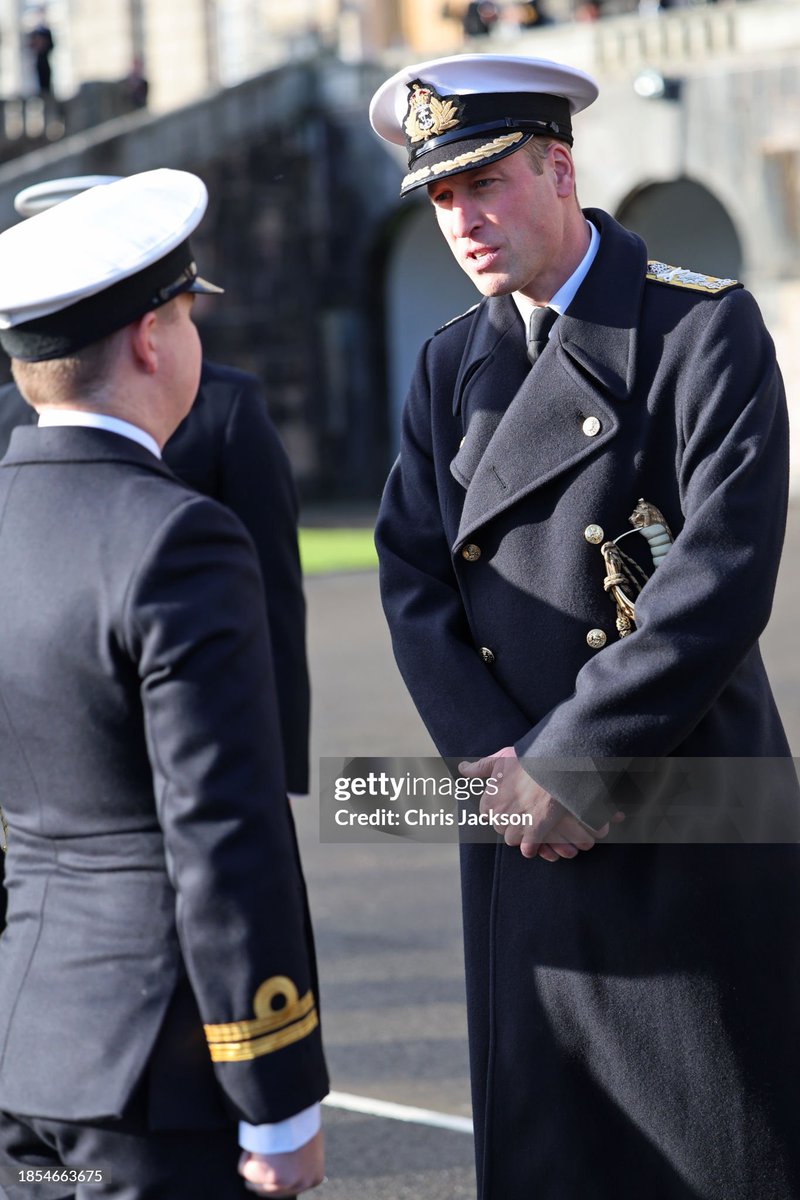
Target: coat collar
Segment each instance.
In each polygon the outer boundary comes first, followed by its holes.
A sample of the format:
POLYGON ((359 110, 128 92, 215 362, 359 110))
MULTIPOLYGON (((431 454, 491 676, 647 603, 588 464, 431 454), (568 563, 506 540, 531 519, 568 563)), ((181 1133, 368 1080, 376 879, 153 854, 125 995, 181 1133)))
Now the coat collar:
POLYGON ((560 344, 581 369, 586 371, 599 387, 616 400, 625 400, 633 390, 637 355, 637 333, 647 268, 647 252, 644 242, 636 235, 625 229, 601 210, 587 209, 584 214, 600 230, 601 240, 596 258, 568 309, 555 325, 560 344))
POLYGON ((173 473, 163 462, 142 446, 128 438, 106 430, 75 426, 38 427, 24 425, 13 429, 7 453, 0 462, 0 467, 14 467, 31 464, 52 463, 93 463, 110 462, 125 463, 149 469, 171 478, 173 473))
POLYGON ((551 343, 532 371, 528 369, 523 325, 510 295, 486 300, 476 313, 459 370, 453 409, 461 410, 466 430, 464 441, 450 468, 453 475, 466 489, 456 547, 483 523, 603 447, 619 429, 618 405, 632 394, 635 376, 638 323, 646 272, 646 250, 643 242, 597 209, 585 213, 600 228, 601 240, 597 256, 566 314, 555 323, 551 343), (584 433, 583 422, 593 416, 600 422, 600 432, 593 437, 584 433))

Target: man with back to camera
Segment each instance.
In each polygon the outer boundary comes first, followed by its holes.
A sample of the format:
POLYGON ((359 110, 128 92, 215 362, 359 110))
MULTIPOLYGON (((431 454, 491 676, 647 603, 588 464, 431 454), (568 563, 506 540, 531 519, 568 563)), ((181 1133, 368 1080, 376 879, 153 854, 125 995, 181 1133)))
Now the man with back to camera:
POLYGON ((387 482, 376 532, 383 598, 399 668, 441 755, 480 758, 463 772, 495 781, 494 810, 526 816, 529 826, 509 826, 498 846, 462 845, 462 878, 472 1087, 480 1200, 784 1200, 800 1193, 800 1069, 796 1014, 800 1006, 800 876, 797 845, 597 844, 617 814, 604 761, 680 755, 708 760, 747 756, 785 761, 789 751, 756 644, 769 614, 784 530, 787 487, 787 419, 774 349, 752 297, 736 282, 648 261, 644 243, 599 209, 579 209, 571 151, 573 116, 597 97, 595 82, 574 68, 532 59, 471 55, 408 66, 378 89, 369 112, 376 132, 409 153, 402 194, 425 188, 448 246, 484 299, 436 333, 421 351, 404 412, 400 454, 387 482), (614 542, 630 522, 643 530, 655 554, 644 584, 614 542), (589 769, 570 772, 564 762, 577 758, 589 769))
POLYGON ((262 583, 251 541, 234 515, 180 483, 160 461, 160 448, 190 409, 201 369, 199 339, 191 318, 192 292, 216 290, 198 278, 187 239, 206 211, 206 188, 192 175, 162 169, 92 190, 0 235, 0 339, 24 393, 40 414, 39 428, 17 428, 0 469, 0 586, 5 635, 0 644, 0 748, 8 825, 8 926, 0 942, 0 1184, 10 1198, 64 1196, 64 1184, 27 1182, 25 1169, 68 1170, 75 1197, 180 1197, 289 1196, 319 1183, 323 1165, 318 1103, 327 1089, 299 869, 287 806, 262 583), (244 1147, 237 1176, 237 1122, 244 1147))
MULTIPOLYGON (((183 481, 231 508, 250 532, 262 567, 279 706, 288 791, 299 794, 308 792, 309 687, 305 643, 305 608, 297 542, 298 503, 288 457, 269 414, 261 383, 253 374, 203 359, 199 389, 191 409, 164 447, 164 460, 183 481)), ((92 175, 45 181, 26 188, 15 197, 15 208, 22 217, 30 217, 90 187, 116 182, 120 176, 92 175)), ((0 387, 0 452, 4 452, 14 427, 37 420, 13 383, 0 387)))
MULTIPOLYGON (((253 539, 262 570, 279 711, 288 792, 303 795, 309 787, 308 748, 310 701, 305 639, 305 606, 297 541, 298 502, 289 460, 267 410, 261 383, 250 373, 204 360, 197 395, 191 409, 164 447, 163 460, 186 483, 226 505, 241 519, 253 539)), ((93 186, 103 186, 118 180, 120 176, 92 175, 45 181, 27 187, 15 196, 15 208, 22 217, 30 217, 93 186)), ((37 415, 12 382, 0 387, 0 456, 5 452, 13 429, 22 424, 35 424, 37 415)), ((0 931, 4 914, 3 863, 0 855, 0 931)))

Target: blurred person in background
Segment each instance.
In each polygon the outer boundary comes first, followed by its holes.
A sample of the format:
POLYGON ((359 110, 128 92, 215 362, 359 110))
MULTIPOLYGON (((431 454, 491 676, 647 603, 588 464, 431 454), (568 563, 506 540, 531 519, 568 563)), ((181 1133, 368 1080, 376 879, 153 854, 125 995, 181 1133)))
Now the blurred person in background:
POLYGON ((499 10, 492 0, 471 0, 464 13, 462 20, 462 27, 465 38, 482 37, 489 34, 499 18, 499 10))
POLYGON ((50 62, 50 55, 55 47, 52 31, 46 22, 46 15, 44 10, 39 10, 38 19, 31 29, 28 35, 28 45, 33 58, 33 65, 39 94, 44 97, 52 96, 52 72, 50 62))

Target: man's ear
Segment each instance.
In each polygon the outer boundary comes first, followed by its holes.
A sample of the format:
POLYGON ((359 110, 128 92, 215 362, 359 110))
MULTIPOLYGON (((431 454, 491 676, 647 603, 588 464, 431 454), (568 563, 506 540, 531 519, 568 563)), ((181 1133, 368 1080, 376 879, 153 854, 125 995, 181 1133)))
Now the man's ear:
POLYGON ((555 143, 552 147, 552 163, 556 178, 556 188, 558 196, 568 196, 573 193, 575 184, 575 175, 572 157, 567 147, 559 143, 555 143))
POLYGON ((138 366, 148 374, 153 374, 158 368, 158 351, 157 318, 155 311, 149 311, 129 326, 131 349, 138 366))

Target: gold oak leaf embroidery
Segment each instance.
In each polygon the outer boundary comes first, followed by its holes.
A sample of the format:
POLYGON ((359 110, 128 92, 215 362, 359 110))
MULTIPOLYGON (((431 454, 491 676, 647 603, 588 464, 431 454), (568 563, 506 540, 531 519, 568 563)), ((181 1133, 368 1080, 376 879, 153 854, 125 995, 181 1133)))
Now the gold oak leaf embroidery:
POLYGON ((458 125, 459 121, 457 105, 453 100, 439 97, 431 88, 414 84, 409 99, 409 109, 404 127, 412 144, 437 136, 458 125))

